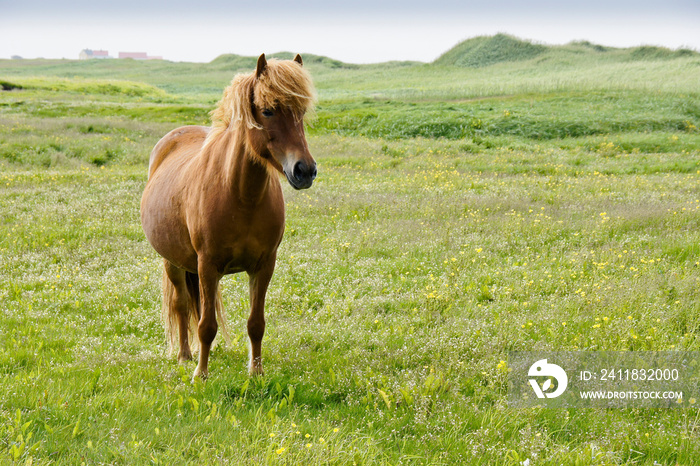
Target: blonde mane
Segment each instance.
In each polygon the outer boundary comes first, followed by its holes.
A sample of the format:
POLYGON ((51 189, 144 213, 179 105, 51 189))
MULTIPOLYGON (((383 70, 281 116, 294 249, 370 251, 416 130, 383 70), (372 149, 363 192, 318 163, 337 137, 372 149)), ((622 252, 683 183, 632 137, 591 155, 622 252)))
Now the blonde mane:
POLYGON ((235 75, 229 86, 224 90, 223 96, 216 109, 211 112, 212 128, 205 141, 205 146, 229 130, 261 128, 254 118, 251 102, 257 107, 261 109, 267 108, 272 109, 280 106, 289 108, 294 114, 300 116, 313 111, 316 94, 312 79, 307 71, 299 63, 289 60, 270 59, 261 75, 256 78, 256 72, 235 75))

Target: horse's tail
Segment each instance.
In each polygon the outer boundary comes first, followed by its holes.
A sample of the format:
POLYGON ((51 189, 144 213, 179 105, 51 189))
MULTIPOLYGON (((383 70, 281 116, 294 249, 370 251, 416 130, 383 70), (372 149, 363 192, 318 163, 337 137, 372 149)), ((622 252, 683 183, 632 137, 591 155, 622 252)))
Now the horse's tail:
MULTIPOLYGON (((201 314, 201 307, 198 275, 194 273, 185 272, 185 278, 187 290, 187 302, 184 307, 186 312, 188 325, 188 339, 193 351, 197 349, 199 345, 199 339, 197 335, 197 329, 201 314)), ((165 336, 169 346, 169 354, 171 355, 178 342, 179 334, 177 318, 175 308, 175 287, 164 270, 162 284, 163 296, 162 319, 165 330, 165 336)), ((227 344, 230 342, 222 301, 220 288, 218 288, 215 301, 217 320, 220 325, 221 332, 227 344)))

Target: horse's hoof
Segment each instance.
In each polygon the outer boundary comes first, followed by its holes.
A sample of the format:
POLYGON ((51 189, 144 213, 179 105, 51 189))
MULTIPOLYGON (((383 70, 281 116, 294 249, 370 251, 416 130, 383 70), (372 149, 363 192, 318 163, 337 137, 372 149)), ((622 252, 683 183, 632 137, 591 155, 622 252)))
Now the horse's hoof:
POLYGON ((203 371, 198 367, 197 367, 194 372, 192 379, 193 384, 195 380, 200 379, 202 381, 206 381, 208 377, 208 371, 203 371))
POLYGON ((183 365, 193 360, 191 353, 187 353, 178 356, 178 363, 182 365, 183 365))
POLYGON ((254 365, 256 366, 251 366, 249 369, 249 376, 261 376, 265 375, 263 370, 262 365, 254 365))

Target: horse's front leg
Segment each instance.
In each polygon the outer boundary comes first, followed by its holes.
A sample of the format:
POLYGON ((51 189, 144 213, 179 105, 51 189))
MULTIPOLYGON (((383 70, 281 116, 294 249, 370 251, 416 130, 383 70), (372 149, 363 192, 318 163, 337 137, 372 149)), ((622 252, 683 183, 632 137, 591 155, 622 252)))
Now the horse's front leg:
POLYGON ((259 270, 249 274, 249 283, 251 311, 247 324, 248 333, 250 341, 250 348, 249 375, 262 375, 263 373, 261 350, 261 344, 265 330, 265 324, 264 309, 266 292, 275 267, 275 255, 259 270))
POLYGON ((208 363, 211 346, 214 339, 217 333, 218 325, 216 318, 216 308, 218 287, 221 276, 212 265, 204 263, 200 263, 198 269, 200 289, 201 316, 198 325, 198 334, 200 345, 199 363, 195 370, 193 378, 198 376, 205 380, 208 375, 208 363))

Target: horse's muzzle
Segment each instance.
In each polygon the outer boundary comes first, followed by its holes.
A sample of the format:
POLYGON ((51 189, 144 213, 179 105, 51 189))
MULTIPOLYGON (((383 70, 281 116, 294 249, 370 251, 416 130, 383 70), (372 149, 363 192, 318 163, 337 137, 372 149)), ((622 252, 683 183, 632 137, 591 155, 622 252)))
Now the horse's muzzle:
POLYGON ((303 161, 298 161, 294 166, 291 174, 285 169, 285 174, 291 186, 298 190, 301 189, 306 189, 311 187, 317 175, 317 168, 315 162, 308 164, 303 161))

